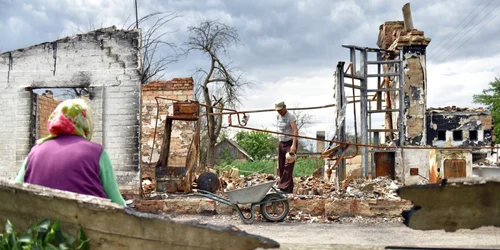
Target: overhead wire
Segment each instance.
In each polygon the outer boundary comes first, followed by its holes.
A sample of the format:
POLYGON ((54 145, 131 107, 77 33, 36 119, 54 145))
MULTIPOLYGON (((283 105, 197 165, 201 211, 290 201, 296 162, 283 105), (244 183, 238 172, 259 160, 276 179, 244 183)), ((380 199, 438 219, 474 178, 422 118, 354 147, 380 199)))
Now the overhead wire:
MULTIPOLYGON (((444 41, 452 34, 457 34, 453 32, 455 31, 471 14, 486 0, 482 0, 465 18, 450 32, 446 35, 446 37, 441 40, 434 48, 439 48, 439 45, 444 41)), ((431 53, 432 55, 432 53, 434 49, 431 49, 429 52, 429 57, 431 53)))
MULTIPOLYGON (((451 48, 462 38, 472 30, 477 24, 481 22, 480 20, 479 22, 474 25, 470 26, 466 32, 457 32, 455 36, 448 42, 441 47, 445 49, 443 50, 441 49, 431 55, 429 55, 429 59, 435 57, 439 57, 437 56, 441 55, 447 51, 451 48), (454 40, 455 37, 459 35, 460 34, 462 35, 450 45, 448 47, 447 45, 454 40), (437 53, 442 50, 443 52, 441 53, 437 53)), ((476 19, 476 17, 490 5, 493 1, 494 0, 490 0, 490 2, 481 9, 470 21, 466 24, 462 30, 466 28, 472 21, 476 19)))
MULTIPOLYGON (((485 23, 470 36, 469 36, 467 40, 466 40, 461 44, 454 50, 444 58, 438 62, 438 64, 444 61, 450 57, 451 56, 466 43, 480 31, 500 14, 500 11, 498 11, 489 21, 485 23)), ((496 10, 500 5, 499 3, 489 14, 490 14, 496 10)))

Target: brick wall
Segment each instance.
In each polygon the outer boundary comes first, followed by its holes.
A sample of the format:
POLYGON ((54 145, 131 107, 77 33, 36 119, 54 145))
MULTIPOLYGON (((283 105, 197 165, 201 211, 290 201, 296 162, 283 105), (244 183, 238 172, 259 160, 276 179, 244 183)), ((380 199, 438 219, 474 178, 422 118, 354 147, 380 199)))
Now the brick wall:
POLYGON ((379 32, 377 44, 380 48, 384 49, 388 49, 399 36, 403 30, 404 28, 404 21, 389 21, 379 26, 379 32))
MULTIPOLYGON (((153 141, 157 113, 158 111, 155 97, 160 96, 178 100, 193 100, 194 96, 194 83, 192 78, 175 78, 168 81, 159 81, 151 82, 142 86, 142 106, 141 111, 142 115, 141 126, 142 135, 141 142, 141 162, 142 176, 155 178, 154 167, 160 156, 160 151, 163 141, 165 126, 165 122, 168 114, 168 110, 172 108, 172 101, 166 100, 159 100, 159 112, 156 136, 155 140, 153 141), (153 147, 153 152, 151 155, 151 151, 153 147)), ((172 128, 170 150, 168 166, 173 167, 184 167, 186 163, 186 158, 190 144, 194 134, 195 128, 195 122, 189 121, 178 121, 174 120, 172 128)))
POLYGON ((139 126, 141 89, 139 72, 140 66, 140 30, 124 31, 111 27, 60 39, 56 41, 43 43, 26 48, 0 54, 0 98, 3 104, 0 108, 0 126, 5 129, 0 130, 0 153, 0 172, 5 178, 13 179, 30 149, 30 139, 29 134, 31 117, 30 112, 32 93, 32 88, 64 88, 87 87, 91 89, 92 99, 90 103, 94 111, 95 124, 93 141, 103 144, 110 156, 120 187, 124 193, 139 193, 139 126))
MULTIPOLYGON (((404 103, 399 103, 399 98, 397 92, 391 92, 391 100, 393 104, 393 108, 398 108, 404 105, 404 117, 403 121, 398 121, 397 113, 393 113, 393 128, 404 126, 405 142, 408 145, 426 145, 426 117, 425 117, 427 97, 426 56, 426 48, 432 39, 424 36, 424 32, 415 29, 407 32, 403 31, 404 26, 404 22, 400 21, 386 22, 380 26, 377 44, 380 48, 398 51, 402 51, 402 57, 388 58, 386 59, 399 59, 403 61, 404 87, 403 85, 404 95, 403 97, 404 103)), ((384 65, 384 73, 394 73, 395 69, 393 65, 384 65)), ((399 84, 399 79, 393 78, 390 84, 392 88, 397 88, 399 84)))
POLYGON ((53 111, 61 101, 55 99, 51 96, 43 95, 38 95, 37 98, 37 117, 38 121, 37 126, 37 139, 45 137, 49 135, 49 131, 47 129, 47 122, 49 117, 53 111))

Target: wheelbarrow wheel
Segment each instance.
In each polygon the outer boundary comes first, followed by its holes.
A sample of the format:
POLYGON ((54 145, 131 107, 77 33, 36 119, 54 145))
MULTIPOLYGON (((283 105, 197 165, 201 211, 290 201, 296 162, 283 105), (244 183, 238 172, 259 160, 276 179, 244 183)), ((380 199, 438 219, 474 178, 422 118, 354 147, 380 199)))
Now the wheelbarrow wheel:
POLYGON ((289 212, 289 205, 288 200, 283 200, 283 196, 276 193, 267 194, 261 202, 267 202, 260 205, 260 210, 262 215, 267 221, 274 222, 279 222, 284 220, 287 216, 289 212))

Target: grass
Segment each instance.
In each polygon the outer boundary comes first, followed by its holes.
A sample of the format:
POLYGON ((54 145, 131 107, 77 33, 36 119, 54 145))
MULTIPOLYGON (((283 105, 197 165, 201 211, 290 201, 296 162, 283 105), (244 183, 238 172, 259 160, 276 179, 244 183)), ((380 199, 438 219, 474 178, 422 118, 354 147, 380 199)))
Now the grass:
MULTIPOLYGON (((254 173, 258 173, 262 174, 265 173, 270 174, 274 174, 275 169, 277 164, 275 160, 259 160, 261 161, 234 162, 228 161, 216 167, 219 168, 223 168, 228 165, 238 168, 240 171, 240 175, 248 176, 254 173)), ((323 166, 323 162, 321 159, 313 158, 300 158, 295 162, 294 173, 294 177, 307 176, 311 176, 314 171, 319 167, 323 166)))

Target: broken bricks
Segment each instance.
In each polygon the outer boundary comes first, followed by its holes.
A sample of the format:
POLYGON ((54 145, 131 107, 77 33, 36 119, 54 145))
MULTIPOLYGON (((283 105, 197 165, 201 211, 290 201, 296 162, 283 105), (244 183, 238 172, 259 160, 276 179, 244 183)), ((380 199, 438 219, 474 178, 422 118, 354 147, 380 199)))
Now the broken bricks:
MULTIPOLYGON (((323 179, 312 176, 310 177, 294 177, 295 188, 294 193, 294 198, 305 199, 331 199, 335 200, 340 199, 356 199, 367 200, 372 199, 395 200, 400 200, 396 193, 396 189, 403 185, 399 182, 386 177, 379 177, 369 180, 355 178, 355 175, 351 175, 343 182, 343 190, 335 190, 334 183, 324 181, 323 179)), ((273 174, 263 174, 255 173, 245 177, 239 177, 235 178, 227 174, 222 174, 221 180, 226 192, 227 191, 244 188, 278 179, 273 174)))

